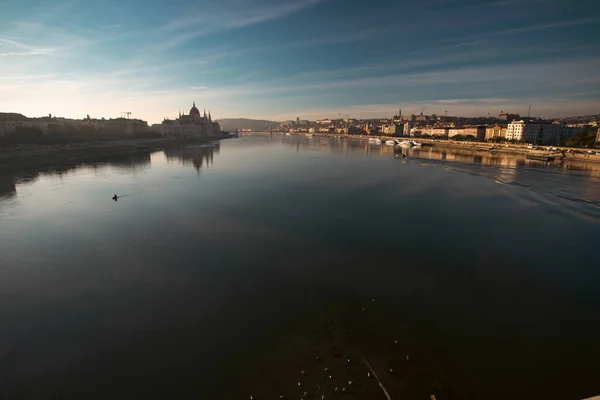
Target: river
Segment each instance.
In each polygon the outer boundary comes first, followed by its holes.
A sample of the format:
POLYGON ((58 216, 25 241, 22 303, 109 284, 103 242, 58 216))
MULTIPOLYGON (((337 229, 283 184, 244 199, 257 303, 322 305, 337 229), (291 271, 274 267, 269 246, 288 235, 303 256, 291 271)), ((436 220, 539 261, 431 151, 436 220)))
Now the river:
MULTIPOLYGON (((399 150, 355 140, 266 134, 87 163, 1 170, 0 181, 0 398, 233 398, 269 384, 269 375, 247 390, 248 371, 283 338, 299 324, 330 308, 343 307, 346 313, 376 304, 386 328, 437 361, 446 390, 437 398, 581 398, 599 394, 600 260, 600 166, 570 166, 488 158, 426 148, 403 150, 408 157, 399 157, 399 150)), ((428 381, 408 393, 435 392, 437 383, 428 381)), ((402 378, 381 377, 399 394, 402 378)), ((284 360, 263 373, 288 367, 296 361, 284 360)))

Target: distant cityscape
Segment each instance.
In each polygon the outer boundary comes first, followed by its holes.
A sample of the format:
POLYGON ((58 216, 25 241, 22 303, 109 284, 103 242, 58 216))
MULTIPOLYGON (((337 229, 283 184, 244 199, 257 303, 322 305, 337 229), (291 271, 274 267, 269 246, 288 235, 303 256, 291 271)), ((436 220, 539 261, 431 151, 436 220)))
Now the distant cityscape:
POLYGON ((600 115, 574 117, 546 120, 535 117, 523 117, 518 114, 501 111, 497 117, 479 117, 471 118, 431 114, 433 115, 418 114, 403 115, 401 110, 391 118, 363 119, 357 119, 348 117, 335 119, 326 118, 315 121, 297 119, 285 121, 278 126, 278 131, 293 132, 369 135, 414 137, 495 142, 507 142, 549 145, 557 145, 570 139, 580 132, 595 130, 595 142, 600 142, 600 115))
MULTIPOLYGON (((600 115, 595 115, 545 120, 537 117, 523 116, 502 110, 497 116, 477 117, 472 118, 433 114, 403 114, 400 108, 397 114, 387 118, 358 119, 347 116, 335 118, 325 118, 313 121, 298 118, 279 123, 268 121, 254 121, 267 123, 270 131, 276 132, 411 137, 496 142, 524 143, 546 145, 560 145, 582 132, 596 137, 590 140, 592 145, 600 143, 600 115)), ((0 113, 0 138, 33 132, 42 135, 57 135, 66 131, 74 135, 78 133, 107 134, 118 134, 126 136, 140 136, 149 135, 171 137, 204 137, 220 134, 222 129, 218 121, 213 121, 210 111, 201 113, 194 101, 188 114, 180 111, 177 119, 165 119, 159 124, 149 125, 146 121, 130 117, 131 112, 124 112, 122 117, 112 119, 98 118, 70 119, 50 115, 37 118, 28 118, 21 114, 7 113, 0 113)), ((255 120, 237 119, 235 124, 228 124, 228 129, 242 131, 257 130, 256 128, 245 126, 244 121, 251 122, 255 120)))

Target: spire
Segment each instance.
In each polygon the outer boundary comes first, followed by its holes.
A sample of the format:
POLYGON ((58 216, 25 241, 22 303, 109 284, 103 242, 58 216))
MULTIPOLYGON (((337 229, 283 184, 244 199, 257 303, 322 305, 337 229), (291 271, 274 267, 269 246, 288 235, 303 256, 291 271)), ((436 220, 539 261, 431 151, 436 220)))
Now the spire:
POLYGON ((195 99, 193 102, 193 107, 197 107, 195 105, 195 99))
POLYGON ((208 117, 207 116, 206 113, 206 109, 204 109, 204 118, 208 117))
POLYGON ((209 111, 208 118, 210 122, 212 122, 210 109, 209 111))

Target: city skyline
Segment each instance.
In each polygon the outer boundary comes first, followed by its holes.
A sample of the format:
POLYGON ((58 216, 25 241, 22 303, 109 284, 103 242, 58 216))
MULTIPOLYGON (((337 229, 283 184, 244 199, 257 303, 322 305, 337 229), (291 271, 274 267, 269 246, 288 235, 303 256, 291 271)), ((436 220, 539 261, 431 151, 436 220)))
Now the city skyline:
POLYGON ((531 103, 533 115, 544 117, 597 114, 600 102, 599 45, 594 41, 600 18, 590 16, 595 4, 590 0, 572 1, 566 11, 559 0, 501 0, 497 1, 431 0, 417 4, 399 4, 389 1, 347 3, 340 0, 307 0, 291 1, 253 0, 138 2, 124 4, 111 0, 93 4, 76 0, 49 4, 42 0, 27 0, 4 5, 0 25, 0 111, 17 112, 33 117, 51 114, 70 118, 97 117, 120 117, 122 112, 131 111, 133 117, 156 123, 167 117, 175 118, 181 108, 195 100, 199 108, 211 108, 214 118, 242 117, 276 120, 334 118, 349 115, 360 119, 395 114, 400 106, 405 114, 426 114, 474 116, 496 115, 502 110, 526 115, 531 103))

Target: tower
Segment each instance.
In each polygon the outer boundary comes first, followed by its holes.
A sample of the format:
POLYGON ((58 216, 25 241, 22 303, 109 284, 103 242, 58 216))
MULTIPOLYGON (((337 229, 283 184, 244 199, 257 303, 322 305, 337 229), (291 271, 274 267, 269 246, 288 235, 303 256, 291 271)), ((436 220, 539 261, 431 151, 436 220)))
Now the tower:
POLYGON ((211 113, 209 109, 208 119, 210 123, 211 121, 212 123, 211 113))
POLYGON ((299 126, 300 125, 299 120, 300 122, 299 117, 297 117, 296 121, 296 125, 299 126))

